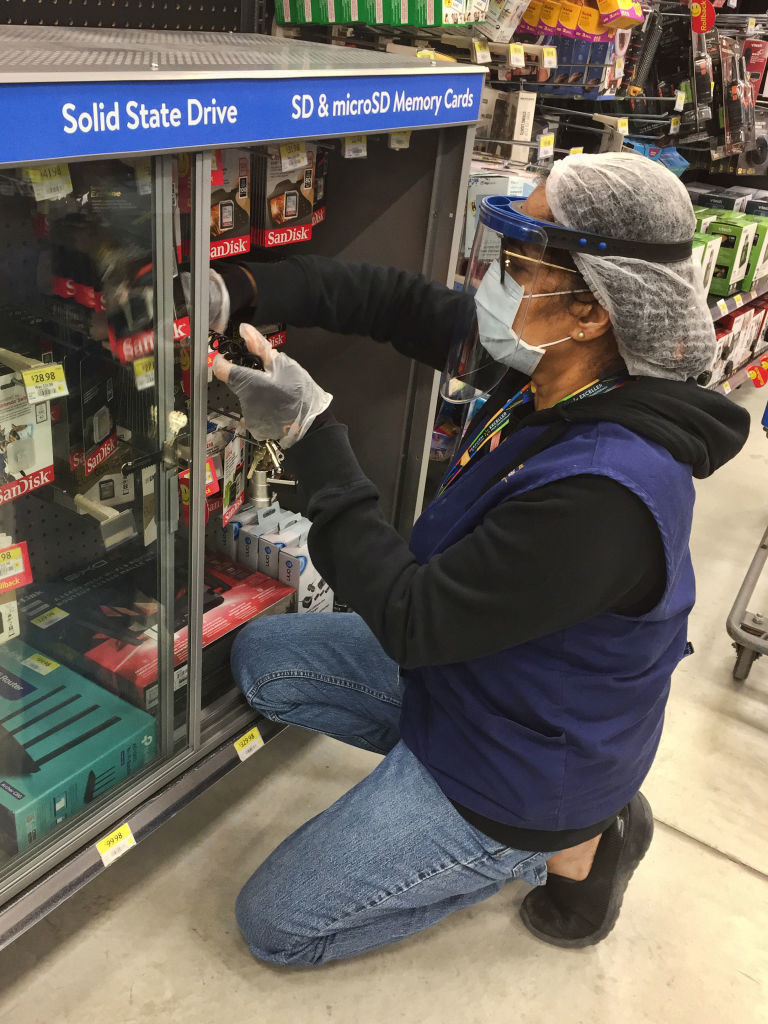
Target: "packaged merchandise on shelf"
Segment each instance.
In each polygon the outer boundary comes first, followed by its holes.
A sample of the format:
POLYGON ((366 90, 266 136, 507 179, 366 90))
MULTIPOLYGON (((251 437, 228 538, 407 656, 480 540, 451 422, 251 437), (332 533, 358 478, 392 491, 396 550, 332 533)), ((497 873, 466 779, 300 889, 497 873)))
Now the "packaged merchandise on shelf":
POLYGON ((287 544, 278 553, 278 579, 296 590, 297 613, 301 614, 306 613, 332 613, 334 606, 334 595, 329 585, 320 575, 309 556, 308 543, 309 523, 295 541, 287 544))
POLYGON ((237 149, 224 149, 216 151, 221 172, 221 183, 212 189, 210 227, 211 235, 210 256, 212 260, 250 252, 251 198, 251 156, 249 150, 237 149))
POLYGON ((244 464, 245 450, 245 443, 242 435, 234 434, 225 446, 223 456, 223 477, 221 486, 222 496, 222 522, 225 527, 239 510, 244 502, 245 480, 245 468, 244 464))
POLYGON ((283 165, 290 166, 281 153, 281 146, 272 145, 255 149, 253 156, 253 194, 252 241, 255 246, 269 248, 309 240, 312 235, 317 147, 314 143, 306 143, 302 167, 283 170, 283 165))
POLYGON ((6 503, 54 482, 54 474, 50 402, 41 402, 34 405, 29 404, 26 390, 19 373, 9 370, 5 372, 0 364, 0 504, 6 503))
POLYGON ((756 228, 749 258, 748 267, 742 284, 745 291, 751 290, 756 283, 768 276, 768 218, 745 214, 745 218, 754 223, 756 228))
POLYGON ((503 157, 525 166, 533 161, 530 147, 525 142, 532 139, 537 96, 535 92, 522 90, 516 91, 509 90, 499 96, 496 102, 491 132, 494 139, 510 139, 510 144, 492 144, 492 149, 503 157), (514 139, 516 144, 511 144, 514 139))
POLYGON ((711 293, 720 296, 734 295, 740 288, 748 269, 749 260, 756 231, 756 224, 748 222, 732 212, 724 211, 709 227, 709 233, 720 235, 722 240, 710 289, 711 293))
POLYGON ((494 42, 509 42, 518 27, 523 14, 528 5, 528 0, 490 0, 484 20, 479 18, 478 31, 488 39, 494 42))
POLYGON ((746 63, 746 69, 752 87, 754 103, 760 98, 768 60, 768 40, 751 38, 746 38, 743 44, 742 55, 746 63))
POLYGON ((329 156, 327 148, 318 144, 316 156, 314 190, 312 225, 313 229, 318 225, 325 222, 327 214, 327 183, 329 156))
MULTIPOLYGON (((157 652, 158 602, 156 596, 157 563, 154 552, 140 551, 132 556, 108 556, 53 580, 26 586, 20 594, 19 605, 24 639, 50 657, 66 664, 144 710, 153 711, 158 705, 157 652)), ((203 648, 222 640, 211 653, 216 664, 205 662, 203 675, 224 665, 233 632, 256 615, 287 610, 294 595, 290 588, 233 562, 220 553, 206 554, 203 599, 203 648)), ((185 564, 177 559, 174 610, 174 663, 177 670, 186 663, 188 601, 185 564)), ((179 673, 176 683, 177 697, 183 700, 184 673, 179 673)))
POLYGON ((719 236, 696 232, 693 237, 693 245, 692 256, 695 262, 701 267, 703 288, 708 293, 714 272, 721 241, 719 236))
POLYGON ((618 29, 634 28, 642 24, 644 20, 644 16, 640 0, 596 0, 601 20, 607 26, 618 29))
POLYGON ((287 517, 259 536, 259 571, 272 578, 278 578, 278 563, 279 551, 287 544, 296 542, 303 532, 309 529, 309 521, 297 513, 287 517))
MULTIPOLYGON (((524 198, 534 190, 536 182, 534 172, 518 171, 506 173, 481 169, 477 163, 473 163, 468 181, 464 233, 464 256, 469 259, 478 222, 480 204, 483 198, 494 195, 505 195, 524 198)), ((498 255, 498 239, 492 239, 494 249, 480 258, 496 259, 498 255)))
POLYGON ((19 852, 94 801, 154 758, 156 751, 155 721, 152 716, 134 707, 26 643, 14 639, 0 648, 0 833, 0 845, 7 853, 19 852))
POLYGON ((281 509, 278 501, 260 510, 252 522, 244 525, 238 530, 237 556, 236 561, 254 571, 258 571, 259 563, 259 539, 261 535, 273 529, 284 521, 296 519, 296 513, 281 509))

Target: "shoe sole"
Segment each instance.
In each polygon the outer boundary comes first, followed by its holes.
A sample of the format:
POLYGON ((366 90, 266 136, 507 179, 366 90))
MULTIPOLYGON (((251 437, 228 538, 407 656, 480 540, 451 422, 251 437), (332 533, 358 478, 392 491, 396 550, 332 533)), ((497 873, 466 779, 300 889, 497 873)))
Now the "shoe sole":
POLYGON ((619 858, 617 881, 613 895, 610 901, 604 922, 597 931, 586 937, 577 939, 559 939, 537 929, 531 922, 526 908, 522 904, 518 911, 528 930, 535 936, 548 944, 571 949, 584 948, 597 944, 609 935, 617 922, 629 880, 645 855, 652 841, 654 830, 654 821, 649 803, 642 794, 637 793, 646 819, 650 826, 647 836, 638 854, 623 861, 619 858))

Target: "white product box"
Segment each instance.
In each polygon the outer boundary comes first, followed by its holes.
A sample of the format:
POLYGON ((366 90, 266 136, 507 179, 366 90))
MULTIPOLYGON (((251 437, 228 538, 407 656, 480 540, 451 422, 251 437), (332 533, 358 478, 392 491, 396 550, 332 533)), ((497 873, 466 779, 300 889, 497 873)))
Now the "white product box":
MULTIPOLYGON (((478 174, 471 170, 468 184, 466 210, 464 255, 469 259, 479 218, 479 210, 482 199, 488 196, 502 195, 525 198, 535 189, 534 175, 524 173, 507 173, 492 171, 484 171, 478 174)), ((493 250, 482 254, 480 258, 495 259, 499 255, 496 235, 487 232, 489 243, 493 245, 493 250)))
POLYGON ((277 580, 279 567, 278 562, 279 551, 288 544, 295 543, 303 532, 308 532, 309 522, 297 513, 293 519, 285 519, 275 527, 261 534, 259 538, 259 554, 258 571, 277 580))
POLYGON ((52 435, 49 402, 41 402, 34 405, 29 404, 25 387, 18 373, 11 371, 0 375, 0 503, 4 504, 54 481, 52 435))
POLYGON ((237 558, 238 562, 249 567, 253 571, 258 571, 259 559, 259 537, 264 533, 276 527, 280 522, 291 519, 295 520, 297 514, 281 509, 277 502, 261 511, 256 520, 241 527, 238 533, 237 558))
POLYGON ((333 612, 334 601, 333 592, 326 581, 322 578, 310 559, 307 543, 309 529, 305 529, 296 541, 287 545, 279 551, 278 562, 278 579, 295 588, 297 596, 297 613, 328 613, 333 612))
POLYGON ((476 141, 493 137, 491 131, 496 103, 501 91, 484 84, 482 89, 480 103, 478 122, 476 130, 476 141))
POLYGON ((494 42, 508 43, 521 20, 523 14, 529 5, 530 0, 490 0, 484 22, 478 25, 478 29, 485 37, 494 42))
POLYGON ((232 561, 237 561, 237 543, 240 530, 243 526, 248 525, 257 521, 261 510, 252 505, 244 504, 223 530, 223 551, 232 561))

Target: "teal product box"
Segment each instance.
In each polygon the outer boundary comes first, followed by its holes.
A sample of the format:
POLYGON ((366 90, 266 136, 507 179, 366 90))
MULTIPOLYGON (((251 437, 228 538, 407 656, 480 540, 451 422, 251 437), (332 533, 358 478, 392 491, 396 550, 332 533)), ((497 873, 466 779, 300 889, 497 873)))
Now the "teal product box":
POLYGON ((151 760, 156 754, 155 720, 151 716, 24 643, 14 639, 0 647, 0 848, 12 854, 19 852, 88 805, 151 760))

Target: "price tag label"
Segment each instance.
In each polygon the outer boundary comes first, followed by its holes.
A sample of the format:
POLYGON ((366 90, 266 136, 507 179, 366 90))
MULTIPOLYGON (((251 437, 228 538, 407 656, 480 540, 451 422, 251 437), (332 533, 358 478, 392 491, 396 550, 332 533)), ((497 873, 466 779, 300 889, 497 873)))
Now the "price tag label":
POLYGON ((32 185, 34 196, 37 201, 62 199, 73 191, 68 165, 64 162, 48 164, 26 169, 27 176, 32 185))
POLYGON ((485 40, 478 39, 474 39, 473 42, 474 55, 476 63, 491 63, 491 55, 488 44, 485 40))
POLYGON ((553 133, 540 136, 538 150, 538 157, 540 160, 550 158, 554 156, 554 149, 555 137, 553 133))
POLYGON ((614 62, 614 72, 617 77, 622 77, 624 73, 625 67, 625 58, 622 56, 617 56, 614 62))
POLYGON ((523 45, 518 43, 510 43, 508 54, 508 62, 511 68, 525 68, 525 55, 523 45))
POLYGON ((629 132, 629 127, 628 118, 624 117, 619 119, 618 124, 618 131, 623 135, 627 135, 629 132))
POLYGON ((584 152, 584 146, 577 146, 575 147, 571 147, 570 152, 569 150, 569 155, 582 155, 584 152))
POLYGON ((676 95, 674 110, 676 112, 682 112, 684 108, 686 100, 686 93, 682 90, 677 90, 676 95))
POLYGON ((733 296, 733 301, 738 308, 744 304, 744 298, 742 294, 737 294, 733 296))
POLYGON ((676 135, 680 133, 681 119, 679 116, 673 116, 671 120, 670 127, 670 135, 676 135))
POLYGON ((363 158, 367 157, 367 136, 362 134, 346 136, 343 141, 343 157, 348 159, 363 158))
POLYGON ((309 162, 306 147, 306 143, 302 141, 293 141, 280 144, 281 170, 285 172, 296 170, 307 167, 309 162))
POLYGON ((240 760, 243 761, 248 758, 264 745, 264 741, 257 727, 254 726, 251 730, 235 741, 234 746, 240 760))
POLYGON ((151 161, 149 157, 137 159, 134 165, 137 190, 139 195, 150 195, 152 190, 151 169, 151 161))
POLYGON ((49 674, 60 667, 60 663, 53 660, 40 653, 35 653, 21 663, 30 668, 41 675, 45 675, 49 674))
POLYGON ((19 614, 18 611, 18 604, 15 598, 10 595, 4 595, 0 607, 0 645, 21 635, 19 614))
POLYGON ((148 356, 136 360, 132 363, 135 377, 136 390, 141 391, 153 387, 155 382, 155 361, 153 356, 148 356))
POLYGON ((0 592, 8 591, 32 582, 32 575, 26 541, 0 550, 0 592))
POLYGON ((105 867, 109 866, 137 844, 129 826, 126 822, 95 845, 105 867))
POLYGON ((750 17, 748 21, 747 28, 747 32, 750 33, 754 31, 757 27, 757 23, 756 18, 750 17))
POLYGON ((207 497, 219 491, 219 485, 215 465, 212 458, 206 459, 206 471, 205 494, 207 497))
POLYGON ((405 131, 393 132, 389 134, 388 143, 390 149, 397 150, 402 150, 410 148, 411 131, 407 130, 405 131))
POLYGON ((717 304, 718 309, 722 315, 726 315, 728 312, 728 307, 727 303, 725 299, 720 299, 717 304))
POLYGON ((22 371, 28 402, 34 404, 69 395, 63 366, 59 364, 50 364, 22 371))
POLYGON ((542 49, 542 67, 546 69, 556 69, 558 66, 557 49, 553 46, 544 46, 542 49))
POLYGON ((70 614, 58 607, 52 607, 35 618, 30 621, 39 628, 46 629, 65 618, 70 614))
POLYGON ((724 393, 724 394, 728 395, 731 391, 731 386, 729 382, 725 381, 722 385, 722 389, 724 393))

